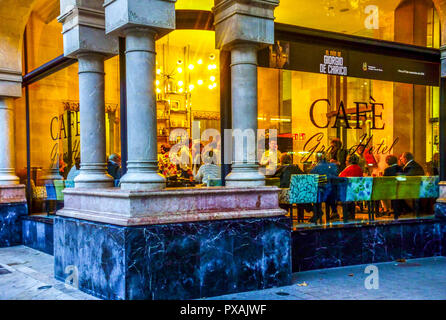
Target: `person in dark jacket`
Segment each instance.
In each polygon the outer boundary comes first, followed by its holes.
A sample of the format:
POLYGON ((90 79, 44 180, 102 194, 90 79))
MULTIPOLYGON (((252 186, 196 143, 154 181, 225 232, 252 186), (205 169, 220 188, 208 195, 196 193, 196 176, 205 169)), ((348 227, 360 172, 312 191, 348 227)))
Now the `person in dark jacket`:
MULTIPOLYGON (((404 166, 403 169, 403 174, 407 176, 422 176, 425 174, 424 170, 421 165, 420 165, 416 162, 415 161, 413 155, 409 152, 404 152, 401 156, 401 161, 404 166)), ((417 216, 418 217, 420 210, 420 199, 415 199, 413 202, 414 207, 413 207, 415 212, 417 216)), ((403 200, 404 204, 402 209, 409 212, 412 211, 409 205, 407 205, 407 202, 403 200)))
POLYGON ((121 159, 119 155, 115 154, 111 154, 109 157, 107 165, 107 171, 110 176, 112 176, 115 181, 115 186, 117 185, 117 181, 120 180, 122 174, 121 167, 121 159))
POLYGON ((339 218, 337 211, 336 201, 334 191, 330 182, 332 178, 337 177, 338 173, 338 167, 336 163, 331 163, 327 162, 324 153, 317 153, 316 156, 317 163, 315 167, 309 172, 312 174, 317 174, 321 177, 325 177, 325 181, 321 181, 319 178, 318 203, 314 205, 314 215, 309 221, 316 224, 319 219, 322 224, 322 202, 326 202, 327 217, 328 219, 330 207, 333 210, 333 216, 329 219, 339 218))
POLYGON ((403 169, 403 173, 407 176, 421 176, 425 175, 423 167, 416 162, 415 161, 413 155, 409 152, 404 152, 401 156, 401 161, 404 165, 403 169))
POLYGON ((392 155, 388 155, 385 160, 388 166, 384 171, 383 176, 395 176, 399 175, 403 173, 403 169, 398 164, 398 160, 396 156, 392 155))
POLYGON ((288 154, 282 154, 280 160, 281 164, 282 164, 277 171, 274 176, 276 177, 280 177, 280 188, 288 188, 290 187, 291 175, 296 174, 304 174, 304 172, 300 169, 301 168, 297 165, 292 164, 292 157, 288 154))

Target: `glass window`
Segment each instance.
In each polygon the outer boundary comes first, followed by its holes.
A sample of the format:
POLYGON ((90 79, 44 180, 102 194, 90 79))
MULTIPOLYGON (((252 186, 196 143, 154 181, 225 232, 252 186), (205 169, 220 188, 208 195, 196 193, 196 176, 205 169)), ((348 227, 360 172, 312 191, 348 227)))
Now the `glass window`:
POLYGON ((194 183, 207 182, 196 176, 203 162, 199 152, 206 145, 217 141, 205 133, 212 134, 220 130, 220 70, 219 51, 215 49, 214 31, 176 30, 157 41, 157 75, 156 80, 159 166, 160 172, 168 178, 168 186, 187 186, 194 183), (185 143, 181 153, 185 152, 190 160, 187 164, 179 165, 172 164, 169 160, 168 151, 178 142, 185 143), (183 140, 193 139, 194 143, 190 145, 183 140))
MULTIPOLYGON (((60 190, 64 187, 72 187, 74 177, 78 174, 80 155, 80 135, 78 65, 76 63, 34 83, 29 86, 30 138, 31 175, 32 195, 32 213, 52 213, 63 205, 60 190)), ((106 142, 107 159, 111 154, 120 154, 120 147, 119 60, 117 56, 105 61, 106 142)), ((16 149, 17 159, 17 170, 20 174, 22 182, 26 184, 26 143, 25 116, 25 97, 18 100, 17 124, 21 129, 17 131, 17 140, 23 142, 18 144, 16 149)))
POLYGON ((317 1, 295 0, 281 0, 279 5, 275 12, 276 22, 329 31, 383 40, 392 41, 421 46, 439 48, 440 42, 440 27, 438 15, 431 1, 419 0, 378 0, 374 1, 366 0, 321 0, 317 1))
MULTIPOLYGON (((268 182, 285 179, 284 168, 298 166, 294 174, 317 174, 319 180, 312 183, 317 185, 317 194, 311 203, 303 203, 296 205, 305 221, 294 221, 295 226, 304 227, 314 225, 308 222, 314 216, 320 217, 323 223, 365 222, 370 220, 370 214, 374 213, 375 220, 390 220, 395 218, 395 211, 399 219, 432 216, 435 193, 431 195, 422 194, 424 184, 435 180, 438 173, 438 126, 435 118, 438 114, 439 87, 358 78, 266 68, 259 68, 258 76, 259 86, 258 93, 259 129, 276 129, 278 133, 279 166, 275 176, 268 176, 268 182), (410 183, 416 195, 404 193, 410 183), (359 194, 364 200, 353 201, 355 194, 359 194), (355 182, 354 176, 369 177, 355 182), (287 164, 285 155, 289 155, 292 163, 287 164), (406 151, 413 155, 413 161, 409 155, 401 157, 406 151), (333 217, 327 221, 327 208, 333 217), (340 142, 341 148, 337 150, 336 141, 340 142), (344 193, 339 188, 343 182, 344 193), (338 179, 338 175, 349 179, 338 179), (335 198, 324 198, 327 194, 335 198), (388 185, 380 185, 388 180, 388 185)), ((286 200, 283 204, 288 208, 286 200)))

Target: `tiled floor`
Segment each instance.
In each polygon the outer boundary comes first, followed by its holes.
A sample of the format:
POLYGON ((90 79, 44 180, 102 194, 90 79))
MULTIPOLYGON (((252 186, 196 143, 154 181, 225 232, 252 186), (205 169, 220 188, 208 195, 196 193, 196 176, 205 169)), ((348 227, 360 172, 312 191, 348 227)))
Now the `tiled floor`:
MULTIPOLYGON (((406 300, 417 299, 440 300, 446 299, 446 257, 437 257, 376 264, 378 272, 379 289, 367 289, 365 285, 366 278, 370 275, 365 273, 366 265, 302 272, 294 274, 292 285, 284 287, 229 295, 211 298, 211 300, 325 300, 336 300, 375 299, 384 300, 401 299, 406 300)), ((0 249, 0 299, 5 300, 15 299, 26 300, 90 300, 95 298, 68 286, 53 278, 53 257, 35 250, 22 246, 0 249)))

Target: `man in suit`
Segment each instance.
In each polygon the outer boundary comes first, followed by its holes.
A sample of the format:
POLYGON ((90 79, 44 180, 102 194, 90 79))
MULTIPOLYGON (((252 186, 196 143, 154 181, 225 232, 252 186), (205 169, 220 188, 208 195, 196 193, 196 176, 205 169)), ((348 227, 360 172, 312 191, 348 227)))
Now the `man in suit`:
POLYGON ((401 156, 401 161, 404 165, 403 169, 403 173, 408 176, 422 176, 425 174, 423 169, 421 165, 414 161, 414 159, 413 155, 409 152, 404 152, 401 156))
MULTIPOLYGON (((413 155, 409 152, 404 152, 401 156, 401 161, 404 166, 403 169, 403 174, 407 176, 422 176, 425 174, 423 169, 421 165, 414 161, 414 159, 413 155)), ((414 210, 418 218, 420 211, 420 199, 415 199, 414 202, 414 210)))

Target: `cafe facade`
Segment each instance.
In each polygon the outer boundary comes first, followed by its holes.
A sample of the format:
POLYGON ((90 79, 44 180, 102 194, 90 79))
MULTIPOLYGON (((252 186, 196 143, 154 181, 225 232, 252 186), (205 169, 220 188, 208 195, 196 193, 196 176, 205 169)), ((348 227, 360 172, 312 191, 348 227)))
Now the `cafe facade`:
MULTIPOLYGON (((55 256, 55 277, 62 281, 76 279, 79 289, 104 299, 189 299, 289 285, 292 272, 405 259, 446 255, 446 231, 443 183, 446 179, 445 91, 443 58, 445 4, 439 0, 323 0, 310 2, 301 0, 139 0, 0 0, 0 123, 0 246, 25 245, 55 256), (337 194, 335 207, 341 217, 346 203, 354 203, 354 216, 348 220, 330 216, 327 200, 321 200, 320 176, 311 173, 320 155, 333 152, 332 139, 339 140, 347 154, 358 154, 364 158, 364 179, 347 182, 343 195, 337 194), (221 177, 214 186, 200 185, 180 176, 180 165, 170 171, 162 167, 163 147, 186 147, 190 140, 194 149, 213 144, 221 177), (265 173, 262 154, 272 153, 272 139, 281 157, 286 154, 303 173, 291 179, 290 188, 279 188, 279 177, 265 173), (423 169, 424 175, 383 177, 390 155, 398 158, 408 152, 423 169), (249 161, 250 147, 242 148, 242 158, 231 158, 237 136, 249 130, 255 132, 255 162, 249 161), (121 157, 122 177, 114 180, 107 172, 107 160, 113 154, 121 157), (324 212, 317 224, 308 222, 319 204, 324 212), (410 209, 393 214, 395 202, 406 203, 410 209)), ((240 141, 250 142, 247 134, 240 141)))

